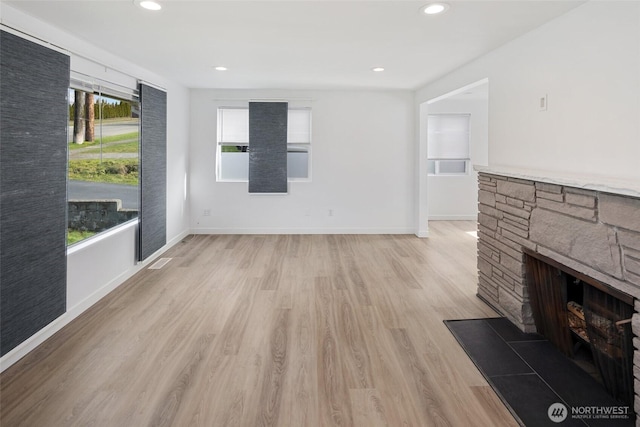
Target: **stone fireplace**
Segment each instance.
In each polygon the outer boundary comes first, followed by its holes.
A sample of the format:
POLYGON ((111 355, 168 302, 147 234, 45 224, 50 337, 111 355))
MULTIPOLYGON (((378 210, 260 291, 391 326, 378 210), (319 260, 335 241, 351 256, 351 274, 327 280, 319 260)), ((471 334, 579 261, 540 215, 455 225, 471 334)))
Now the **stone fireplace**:
POLYGON ((633 302, 632 328, 633 333, 634 411, 640 414, 640 314, 640 199, 640 187, 637 183, 619 182, 594 182, 584 178, 570 178, 510 169, 479 167, 478 266, 479 273, 478 296, 499 311, 525 332, 536 331, 527 280, 526 253, 538 255, 581 275, 592 279, 633 302))

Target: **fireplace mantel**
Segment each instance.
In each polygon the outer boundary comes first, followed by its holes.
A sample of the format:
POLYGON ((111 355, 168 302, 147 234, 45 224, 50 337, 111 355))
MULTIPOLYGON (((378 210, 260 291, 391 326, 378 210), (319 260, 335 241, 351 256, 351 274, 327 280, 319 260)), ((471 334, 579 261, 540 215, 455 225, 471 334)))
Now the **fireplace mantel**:
POLYGON ((546 171, 532 169, 516 168, 504 166, 484 166, 474 165, 476 172, 532 181, 559 185, 582 189, 640 198, 640 180, 636 181, 617 179, 603 176, 583 174, 584 175, 546 171))

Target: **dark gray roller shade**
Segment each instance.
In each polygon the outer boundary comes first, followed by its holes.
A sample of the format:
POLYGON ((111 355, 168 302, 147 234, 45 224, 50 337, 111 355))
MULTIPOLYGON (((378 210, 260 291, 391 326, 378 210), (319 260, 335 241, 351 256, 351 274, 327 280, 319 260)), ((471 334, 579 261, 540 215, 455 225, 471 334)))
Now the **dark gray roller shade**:
POLYGON ((249 102, 249 193, 287 193, 287 132, 288 102, 249 102))
POLYGON ((139 213, 140 228, 139 243, 139 260, 144 260, 166 244, 166 162, 167 140, 166 126, 167 106, 167 97, 166 92, 141 83, 140 88, 141 118, 140 178, 141 199, 139 213))
POLYGON ((68 92, 70 72, 70 60, 68 56, 0 30, 0 325, 0 354, 4 355, 55 319, 66 311, 66 204, 68 92))

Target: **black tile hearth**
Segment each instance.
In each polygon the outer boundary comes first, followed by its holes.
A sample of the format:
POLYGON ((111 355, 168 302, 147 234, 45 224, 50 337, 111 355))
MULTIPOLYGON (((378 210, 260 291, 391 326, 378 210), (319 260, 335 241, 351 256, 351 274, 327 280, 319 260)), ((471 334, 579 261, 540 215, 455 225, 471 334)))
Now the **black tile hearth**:
MULTIPOLYGON (((548 408, 553 404, 560 401, 559 396, 535 373, 524 375, 510 375, 491 377, 492 386, 496 389, 522 424, 531 427, 538 427, 555 426, 559 425, 548 417, 548 408)), ((568 418, 560 424, 563 426, 576 426, 585 427, 585 424, 580 420, 568 418)))
MULTIPOLYGON (((550 342, 546 341, 511 343, 512 348, 525 360, 550 388, 554 390, 570 407, 584 406, 589 407, 616 407, 622 404, 607 393, 604 388, 578 366, 570 361, 566 363, 568 359, 554 347, 550 342)), ((610 420, 591 419, 589 423, 590 426, 610 426, 610 420)))
POLYGON ((491 318, 485 319, 485 322, 489 324, 494 331, 506 342, 533 341, 545 340, 545 338, 536 333, 524 333, 512 323, 503 317, 498 318, 491 318))
POLYGON ((532 373, 532 369, 514 352, 511 349, 506 341, 491 327, 489 323, 483 321, 457 322, 454 333, 459 337, 459 340, 469 344, 465 348, 470 357, 480 365, 486 374, 490 376, 532 373))
POLYGON ((444 322, 472 360, 519 422, 526 427, 553 426, 631 427, 635 425, 635 415, 634 410, 610 396, 601 384, 561 353, 541 335, 523 333, 506 318, 491 318, 489 319, 451 320, 444 322), (549 414, 549 407, 555 403, 563 404, 553 420, 549 414), (566 409, 566 418, 561 422, 559 418, 566 409))

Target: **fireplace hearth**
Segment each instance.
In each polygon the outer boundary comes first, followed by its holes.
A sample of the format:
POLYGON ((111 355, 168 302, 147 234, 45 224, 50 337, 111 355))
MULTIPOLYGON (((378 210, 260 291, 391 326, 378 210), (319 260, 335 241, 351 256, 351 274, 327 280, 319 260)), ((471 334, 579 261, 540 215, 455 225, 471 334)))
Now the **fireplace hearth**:
POLYGON ((479 171, 478 262, 478 296, 510 320, 524 332, 538 332, 544 335, 566 354, 592 366, 595 373, 613 394, 633 407, 636 414, 640 413, 640 314, 640 187, 638 183, 604 182, 577 177, 562 177, 528 171, 494 168, 475 168, 479 171), (552 266, 550 271, 542 269, 538 274, 547 275, 546 280, 556 285, 555 291, 540 292, 533 283, 534 274, 528 265, 529 259, 543 259, 552 266), (541 312, 555 325, 562 324, 563 328, 552 328, 539 319, 541 312), (622 367, 611 367, 617 363, 622 367))

